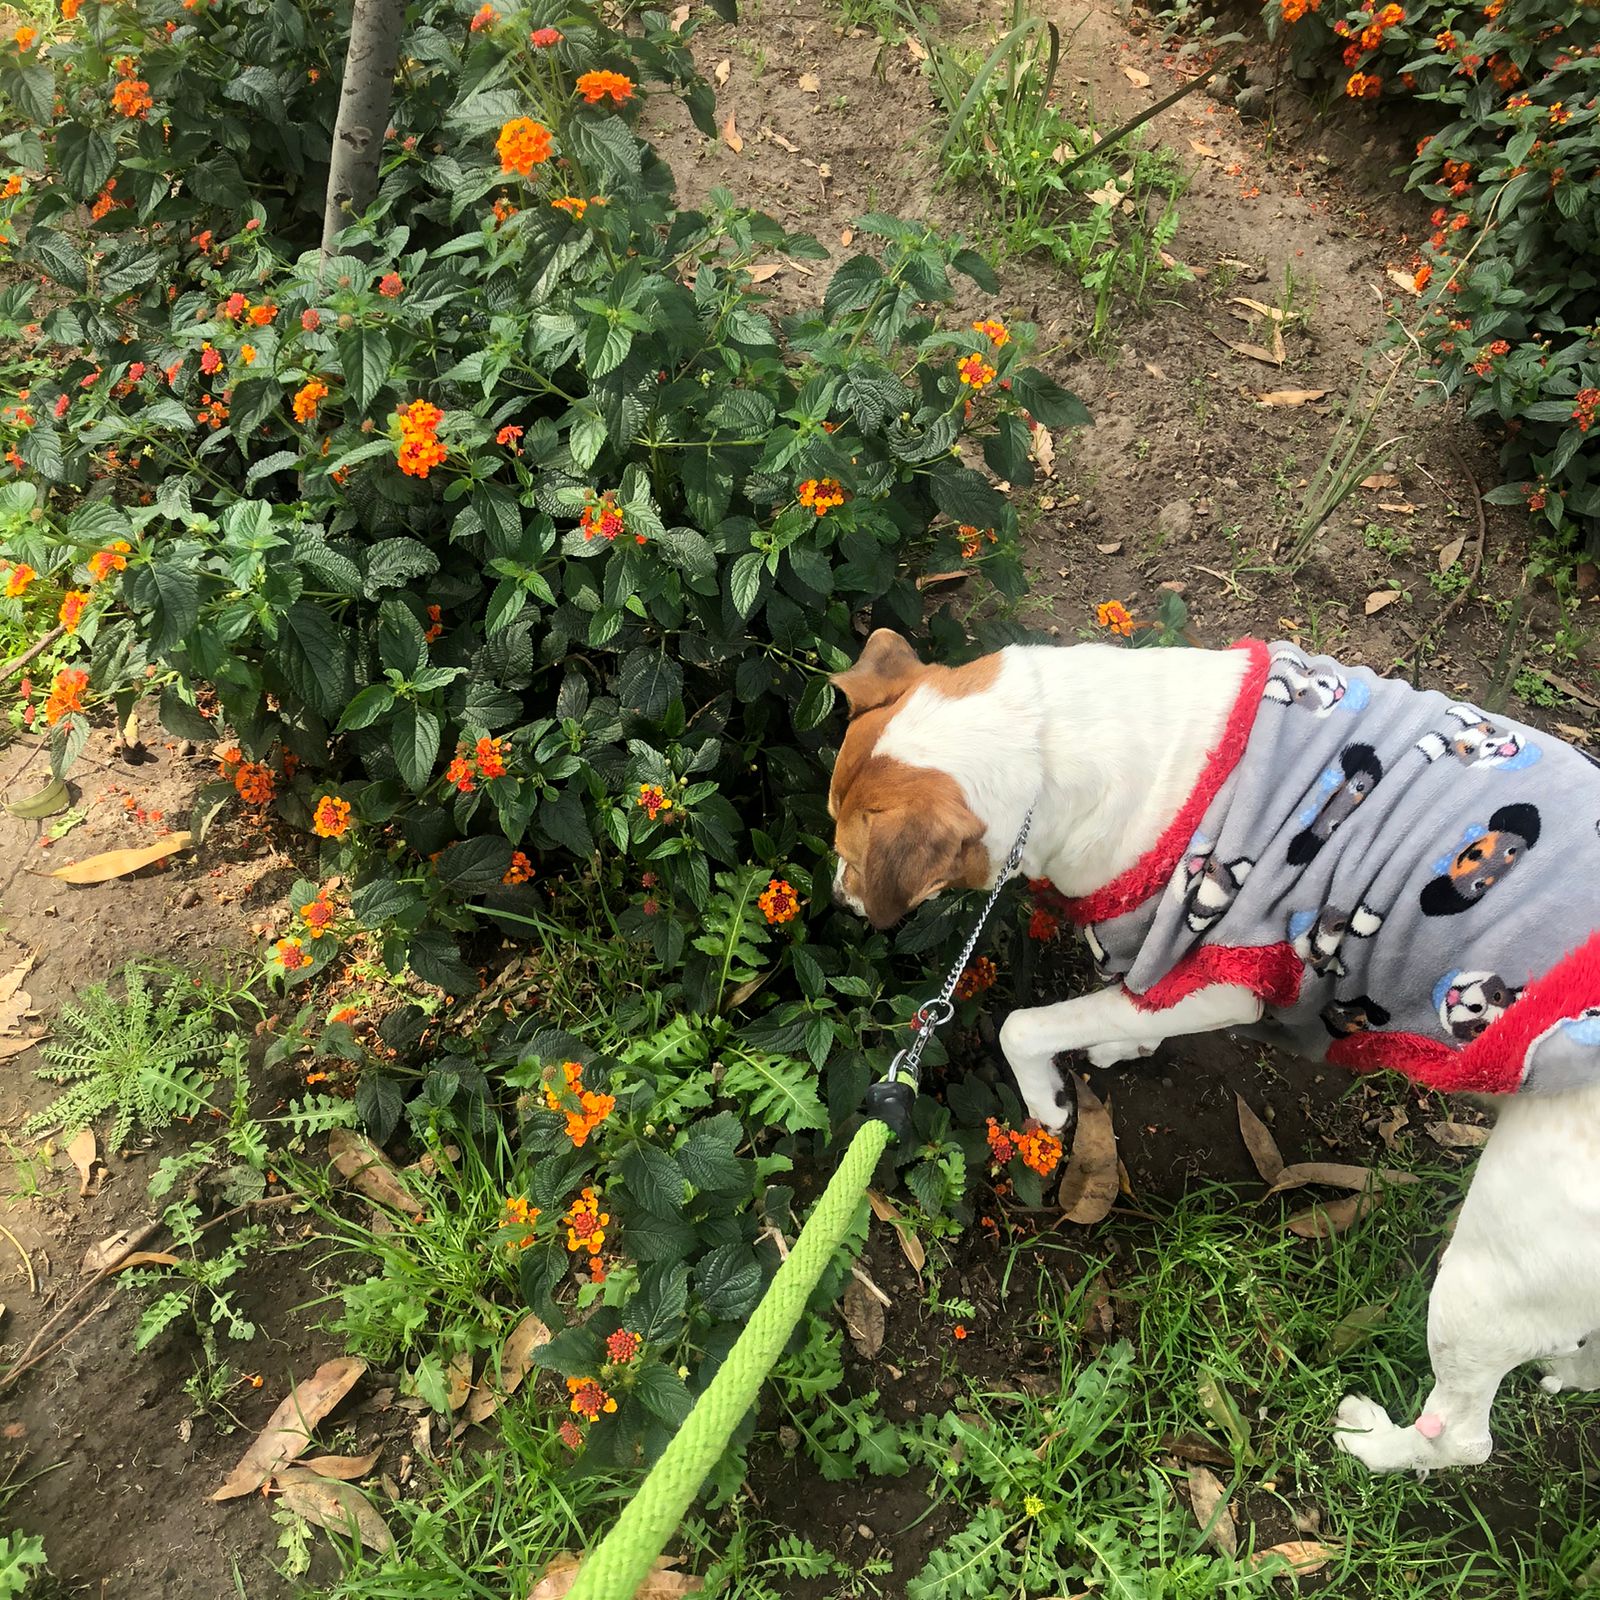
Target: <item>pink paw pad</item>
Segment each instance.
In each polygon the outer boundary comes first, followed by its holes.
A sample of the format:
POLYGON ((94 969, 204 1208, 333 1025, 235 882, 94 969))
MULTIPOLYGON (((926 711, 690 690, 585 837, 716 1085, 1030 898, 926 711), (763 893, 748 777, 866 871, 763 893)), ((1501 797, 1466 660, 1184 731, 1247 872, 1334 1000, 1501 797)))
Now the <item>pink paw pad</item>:
POLYGON ((1424 1413, 1416 1420, 1414 1427, 1423 1437, 1431 1440, 1436 1439, 1443 1433, 1445 1425, 1443 1418, 1435 1413, 1424 1413))

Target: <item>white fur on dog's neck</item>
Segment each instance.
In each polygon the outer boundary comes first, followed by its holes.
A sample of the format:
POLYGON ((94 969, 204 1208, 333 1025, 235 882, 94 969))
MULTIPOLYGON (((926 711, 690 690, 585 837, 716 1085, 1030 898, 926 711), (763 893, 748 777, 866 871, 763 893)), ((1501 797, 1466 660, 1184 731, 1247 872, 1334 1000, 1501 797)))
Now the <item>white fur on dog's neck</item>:
POLYGON ((1244 652, 1121 648, 1086 643, 1075 647, 1011 646, 1002 651, 994 685, 980 693, 949 699, 928 684, 917 688, 891 718, 876 747, 877 753, 951 774, 986 830, 984 842, 995 873, 1006 859, 1030 805, 1035 817, 1021 866, 1025 876, 1049 878, 1061 893, 1076 897, 1096 890, 1136 863, 1166 829, 1189 795, 1234 706, 1249 661, 1244 652))

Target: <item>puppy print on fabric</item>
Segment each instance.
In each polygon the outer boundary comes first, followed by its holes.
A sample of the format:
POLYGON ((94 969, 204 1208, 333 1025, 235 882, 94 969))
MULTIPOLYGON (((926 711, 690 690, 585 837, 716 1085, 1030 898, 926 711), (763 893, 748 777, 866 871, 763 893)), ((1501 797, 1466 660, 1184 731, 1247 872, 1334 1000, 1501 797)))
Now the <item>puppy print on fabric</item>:
POLYGON ((1484 713, 1469 705, 1458 704, 1447 708, 1446 715, 1459 726, 1425 734, 1415 747, 1430 764, 1448 755, 1467 768, 1499 768, 1507 770, 1524 770, 1541 760, 1542 749, 1518 731, 1495 723, 1484 713))
POLYGON ((1303 830, 1290 841, 1287 856, 1290 865, 1304 866, 1313 860, 1337 828, 1353 814, 1382 779, 1383 768, 1373 748, 1365 744, 1351 744, 1341 752, 1338 761, 1323 772, 1319 780, 1319 798, 1304 810, 1299 818, 1303 830))
POLYGON ((1434 987, 1433 1000, 1441 1025, 1450 1036, 1463 1043, 1471 1041, 1487 1030, 1521 994, 1521 989, 1508 983, 1496 973, 1480 971, 1459 971, 1446 974, 1434 987))
POLYGON ((1203 842, 1197 835, 1174 875, 1173 887, 1184 905, 1187 925, 1193 932, 1204 933, 1229 910, 1254 864, 1249 859, 1239 858, 1225 863, 1216 859, 1211 845, 1203 842))
POLYGON ((1384 1027, 1391 1019, 1391 1012, 1366 995, 1343 1000, 1336 1000, 1324 1007, 1319 1017, 1332 1037, 1340 1038, 1384 1027))
POLYGON ((1559 1019, 1530 1043, 1524 1055, 1521 1089, 1546 1094, 1591 1085, 1600 1079, 1600 1007, 1590 1007, 1573 1016, 1559 1019))
POLYGON ((1419 903, 1425 916, 1459 915, 1478 902, 1513 869, 1522 856, 1536 845, 1542 828, 1539 810, 1530 803, 1520 802, 1499 808, 1490 817, 1487 829, 1476 823, 1466 829, 1454 853, 1434 863, 1435 876, 1422 889, 1419 903))
POLYGON ((1288 925, 1289 937, 1295 951, 1317 977, 1344 977, 1348 972, 1339 956, 1345 937, 1370 938, 1382 928, 1383 918, 1362 903, 1352 914, 1333 906, 1326 906, 1319 912, 1302 911, 1291 915, 1288 925))
POLYGON ((1354 713, 1362 710, 1370 701, 1370 692, 1366 684, 1358 679, 1352 680, 1326 668, 1313 671, 1306 660, 1280 652, 1272 658, 1272 669, 1263 687, 1263 699, 1284 705, 1306 709, 1319 718, 1327 716, 1336 708, 1354 713))

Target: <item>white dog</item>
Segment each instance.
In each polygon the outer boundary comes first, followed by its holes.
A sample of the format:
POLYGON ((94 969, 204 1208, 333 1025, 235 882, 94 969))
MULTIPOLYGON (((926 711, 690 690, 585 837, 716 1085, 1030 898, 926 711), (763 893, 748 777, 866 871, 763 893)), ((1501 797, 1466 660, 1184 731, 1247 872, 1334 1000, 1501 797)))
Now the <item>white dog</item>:
POLYGON ((1058 1054, 1078 1050, 1099 1067, 1147 1055, 1168 1038, 1222 1029, 1262 1029, 1296 1052, 1360 1067, 1391 1065, 1434 1087, 1509 1092, 1438 1273, 1428 1315, 1434 1386, 1414 1423, 1399 1426, 1374 1401, 1350 1395, 1339 1408, 1337 1442, 1376 1471, 1481 1463, 1491 1452, 1490 1404, 1505 1374, 1522 1363, 1543 1362, 1546 1388, 1600 1388, 1600 1233, 1600 858, 1600 776, 1587 760, 1535 730, 1495 724, 1495 764, 1466 748, 1467 720, 1450 701, 1283 647, 1248 644, 1223 652, 1014 646, 958 669, 925 666, 897 635, 880 629, 838 683, 852 711, 829 794, 839 860, 834 895, 883 928, 944 889, 990 887, 1031 811, 1023 873, 1052 881, 1116 982, 1091 994, 1011 1013, 999 1037, 1031 1116, 1047 1127, 1063 1126, 1058 1054), (1483 1027, 1461 1025, 1458 975, 1493 978, 1501 1005, 1483 1027), (1558 783, 1556 806, 1531 786, 1538 778, 1558 783))

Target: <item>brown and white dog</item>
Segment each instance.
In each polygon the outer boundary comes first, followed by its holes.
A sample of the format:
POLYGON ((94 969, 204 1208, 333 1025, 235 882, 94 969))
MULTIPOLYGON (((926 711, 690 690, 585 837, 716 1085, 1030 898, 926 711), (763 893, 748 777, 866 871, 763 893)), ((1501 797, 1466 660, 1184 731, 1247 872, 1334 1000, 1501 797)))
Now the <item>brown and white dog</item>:
MULTIPOLYGON (((924 665, 903 638, 881 629, 870 637, 856 665, 834 678, 851 711, 829 792, 838 859, 834 896, 883 929, 941 891, 992 887, 1030 807, 1034 818, 1020 870, 1072 898, 1090 896, 1132 869, 1175 824, 1238 702, 1249 665, 1243 652, 1013 646, 955 669, 924 665)), ((1506 1098, 1439 1271, 1428 1308, 1434 1387, 1414 1425, 1402 1427, 1369 1398, 1348 1396, 1338 1411, 1336 1441, 1374 1470, 1426 1469, 1484 1461, 1492 1449, 1489 1408, 1504 1375, 1522 1363, 1541 1362, 1547 1390, 1600 1388, 1600 1262, 1600 1086, 1578 1086, 1559 1094, 1506 1098)), ((1000 1029, 1001 1045, 1031 1116, 1048 1128, 1063 1123, 1057 1055, 1080 1050, 1097 1067, 1148 1055, 1167 1038, 1257 1024, 1264 1006, 1255 989, 1214 981, 1158 1009, 1136 1004, 1120 983, 1072 999, 1013 1012, 1000 1029)))

